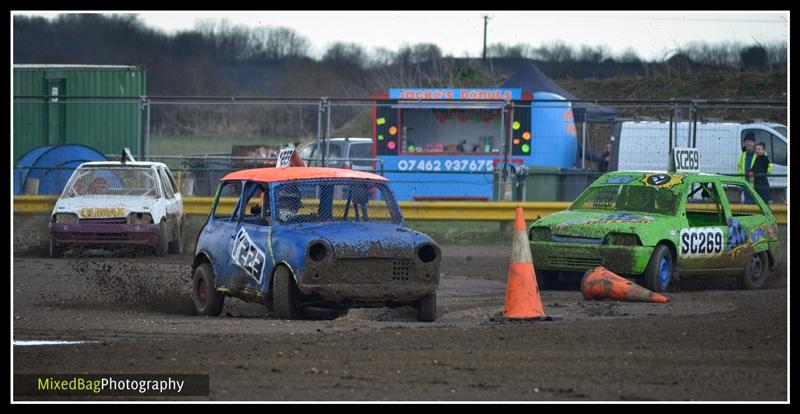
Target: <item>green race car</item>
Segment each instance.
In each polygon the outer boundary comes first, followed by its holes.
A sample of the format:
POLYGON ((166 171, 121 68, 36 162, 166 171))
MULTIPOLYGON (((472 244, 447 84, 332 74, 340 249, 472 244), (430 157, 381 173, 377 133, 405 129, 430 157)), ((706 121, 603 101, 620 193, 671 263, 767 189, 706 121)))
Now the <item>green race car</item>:
POLYGON ((623 276, 634 279, 652 291, 662 292, 680 277, 696 274, 738 275, 741 287, 751 289, 762 287, 778 258, 777 224, 771 210, 744 178, 695 173, 633 172, 608 172, 598 179, 582 193, 568 209, 536 221, 529 229, 529 238, 539 286, 543 289, 554 288, 559 276, 582 275, 585 271, 601 265, 623 276), (750 206, 737 206, 746 191, 757 204, 750 206))

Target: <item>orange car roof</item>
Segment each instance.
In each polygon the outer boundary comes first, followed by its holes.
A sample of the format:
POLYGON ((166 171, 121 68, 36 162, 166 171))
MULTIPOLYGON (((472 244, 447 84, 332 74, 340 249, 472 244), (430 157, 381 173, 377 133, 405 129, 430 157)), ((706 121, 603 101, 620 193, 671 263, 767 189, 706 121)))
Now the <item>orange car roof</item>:
POLYGON ((386 178, 374 174, 346 169, 334 168, 310 167, 291 167, 277 168, 274 167, 270 168, 264 168, 250 169, 233 172, 228 174, 222 178, 223 181, 234 180, 247 180, 267 183, 274 182, 315 179, 330 179, 334 178, 357 179, 364 179, 388 182, 386 178))

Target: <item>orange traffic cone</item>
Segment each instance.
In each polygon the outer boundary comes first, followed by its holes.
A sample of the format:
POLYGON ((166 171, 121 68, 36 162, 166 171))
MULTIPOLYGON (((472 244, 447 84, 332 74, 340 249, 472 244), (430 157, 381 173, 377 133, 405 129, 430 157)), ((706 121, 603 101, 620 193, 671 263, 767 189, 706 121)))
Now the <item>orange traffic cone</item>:
POLYGON ((669 298, 653 292, 626 279, 621 277, 601 266, 599 266, 594 269, 586 272, 581 282, 581 288, 584 298, 588 300, 607 298, 618 300, 637 302, 647 302, 666 303, 669 298))
POLYGON ((518 206, 516 210, 512 249, 512 254, 503 315, 504 319, 523 320, 535 320, 550 319, 545 316, 536 280, 529 243, 527 237, 523 209, 518 206))

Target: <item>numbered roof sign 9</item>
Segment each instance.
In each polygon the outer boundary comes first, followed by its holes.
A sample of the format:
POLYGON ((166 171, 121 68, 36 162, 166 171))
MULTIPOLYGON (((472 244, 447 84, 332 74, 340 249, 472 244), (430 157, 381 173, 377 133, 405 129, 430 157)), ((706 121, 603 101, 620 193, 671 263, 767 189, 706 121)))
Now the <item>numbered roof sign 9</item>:
POLYGON ((674 159, 676 172, 700 172, 699 163, 699 151, 695 148, 688 148, 674 147, 674 159))
POLYGON ((290 166, 291 162, 290 163, 291 157, 294 151, 294 148, 289 147, 281 150, 278 156, 278 161, 277 159, 276 167, 281 168, 290 166))

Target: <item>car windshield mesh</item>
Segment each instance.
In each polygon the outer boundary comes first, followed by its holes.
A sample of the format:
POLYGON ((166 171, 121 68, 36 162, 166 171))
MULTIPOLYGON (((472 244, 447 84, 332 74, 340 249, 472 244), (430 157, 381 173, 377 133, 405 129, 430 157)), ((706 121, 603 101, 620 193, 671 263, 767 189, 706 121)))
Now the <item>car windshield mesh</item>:
POLYGON ((589 188, 571 205, 570 210, 609 210, 648 213, 666 215, 676 215, 680 195, 671 189, 631 185, 604 185, 589 188))
POLYGON ((156 176, 152 168, 132 167, 91 167, 79 169, 64 189, 63 197, 102 196, 141 196, 157 198, 160 194, 156 176))
POLYGON ((331 180, 332 181, 292 183, 281 184, 275 188, 275 203, 278 222, 282 224, 297 223, 341 222, 383 222, 399 224, 402 219, 392 193, 384 184, 366 181, 353 181, 331 180))

